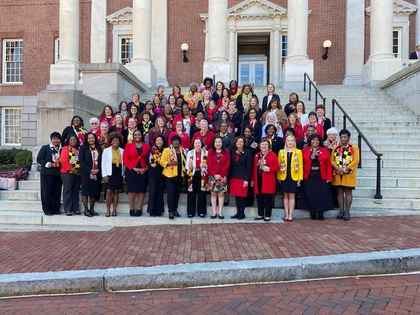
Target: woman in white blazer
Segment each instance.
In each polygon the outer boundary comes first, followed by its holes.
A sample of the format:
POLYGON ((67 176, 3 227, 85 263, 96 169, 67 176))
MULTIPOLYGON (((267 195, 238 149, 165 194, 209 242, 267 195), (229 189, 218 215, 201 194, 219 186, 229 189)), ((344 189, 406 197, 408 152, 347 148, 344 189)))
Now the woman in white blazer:
POLYGON ((119 146, 122 142, 122 136, 118 133, 111 133, 109 136, 111 146, 107 148, 103 151, 101 164, 102 176, 107 184, 106 197, 107 212, 105 216, 107 217, 111 216, 111 204, 112 206, 112 216, 117 216, 117 208, 119 200, 119 194, 122 189, 123 183, 124 168, 123 161, 123 154, 124 150, 119 146))

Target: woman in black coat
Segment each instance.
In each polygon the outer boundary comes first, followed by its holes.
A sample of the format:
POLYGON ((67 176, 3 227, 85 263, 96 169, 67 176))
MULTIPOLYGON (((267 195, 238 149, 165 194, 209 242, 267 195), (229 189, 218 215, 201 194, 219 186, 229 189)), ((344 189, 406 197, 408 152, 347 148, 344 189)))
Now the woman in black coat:
POLYGON ((60 172, 59 156, 61 147, 61 135, 57 132, 53 132, 50 136, 51 143, 43 146, 42 147, 37 156, 37 162, 40 167, 41 200, 43 212, 47 215, 53 215, 60 214, 60 208, 62 184, 60 172))
POLYGON ((149 180, 148 185, 149 183, 148 206, 147 211, 151 217, 160 216, 164 213, 164 183, 162 175, 162 168, 159 163, 165 144, 163 136, 157 136, 155 140, 151 149, 149 163, 150 161, 150 167, 148 172, 149 180))
POLYGON ((84 145, 80 147, 79 158, 81 170, 82 202, 84 207, 84 215, 90 217, 98 214, 94 211, 95 202, 100 199, 101 185, 101 157, 102 151, 97 138, 96 135, 92 133, 88 133, 86 136, 84 145))
POLYGON ((248 190, 249 190, 251 178, 253 156, 250 150, 247 150, 245 146, 245 139, 242 137, 237 137, 234 143, 233 149, 231 153, 231 162, 229 186, 230 195, 235 196, 237 212, 230 218, 241 220, 245 218, 245 209, 247 205, 248 190))

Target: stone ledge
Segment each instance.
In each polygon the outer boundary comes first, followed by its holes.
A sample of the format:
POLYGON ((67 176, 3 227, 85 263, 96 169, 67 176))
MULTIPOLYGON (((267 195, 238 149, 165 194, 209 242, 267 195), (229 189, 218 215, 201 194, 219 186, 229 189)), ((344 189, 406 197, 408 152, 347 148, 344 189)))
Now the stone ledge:
POLYGON ((409 77, 420 71, 420 61, 416 61, 418 62, 411 63, 406 67, 396 73, 392 75, 381 83, 379 86, 380 89, 385 89, 390 87, 394 85, 399 82, 400 82, 409 77))
POLYGON ((414 249, 344 254, 325 256, 311 256, 299 258, 255 260, 171 265, 151 267, 136 267, 54 272, 36 273, 8 274, 0 275, 0 296, 11 296, 37 294, 46 294, 111 291, 184 287, 261 282, 286 281, 333 277, 414 272, 420 270, 420 249, 414 249))
POLYGON ((83 73, 91 73, 89 72, 96 73, 118 73, 132 84, 143 93, 147 92, 149 89, 144 83, 137 79, 137 77, 123 65, 118 63, 93 63, 89 64, 80 64, 80 71, 83 73))

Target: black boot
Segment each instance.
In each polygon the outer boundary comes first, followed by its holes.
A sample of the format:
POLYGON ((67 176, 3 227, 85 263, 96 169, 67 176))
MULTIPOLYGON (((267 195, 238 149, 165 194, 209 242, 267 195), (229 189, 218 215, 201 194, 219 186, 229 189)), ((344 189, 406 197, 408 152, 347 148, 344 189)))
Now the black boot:
POLYGON ((173 212, 169 212, 169 219, 172 220, 176 217, 175 216, 173 212))
POLYGON ((344 218, 344 210, 340 209, 338 215, 337 214, 337 219, 340 220, 344 218))
POLYGON ((345 221, 349 221, 351 218, 350 214, 350 210, 345 209, 347 210, 344 211, 343 220, 345 221))
POLYGON ((135 216, 135 210, 134 209, 130 209, 129 211, 129 215, 131 216, 135 216))
POLYGON ((138 217, 142 216, 143 212, 141 209, 137 209, 139 210, 134 210, 135 212, 135 216, 138 217))
POLYGON ((94 211, 96 210, 94 210, 95 204, 93 203, 90 204, 90 209, 89 211, 92 217, 93 216, 97 216, 100 214, 94 211))
POLYGON ((242 220, 245 219, 245 212, 244 214, 245 208, 243 207, 241 207, 238 215, 238 220, 242 220))
POLYGON ((325 220, 324 213, 323 211, 319 211, 318 214, 318 220, 325 220))
POLYGON ((312 220, 316 220, 316 211, 312 210, 310 212, 310 217, 312 220))
POLYGON ((83 204, 84 208, 84 215, 88 217, 92 217, 91 212, 89 210, 87 203, 85 203, 83 204))

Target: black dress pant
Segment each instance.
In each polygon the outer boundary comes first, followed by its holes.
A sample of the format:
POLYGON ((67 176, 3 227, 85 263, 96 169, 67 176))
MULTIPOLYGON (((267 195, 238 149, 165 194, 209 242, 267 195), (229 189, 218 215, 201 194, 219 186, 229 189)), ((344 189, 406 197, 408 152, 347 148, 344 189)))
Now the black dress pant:
POLYGON ((80 185, 81 181, 79 175, 69 174, 62 174, 63 188, 63 198, 64 210, 66 213, 71 212, 76 212, 80 210, 79 197, 80 185))
POLYGON ((167 197, 168 209, 169 213, 173 213, 177 212, 178 208, 178 204, 179 200, 180 192, 182 188, 182 178, 180 177, 175 177, 173 178, 166 178, 166 189, 167 197))
POLYGON ((46 215, 60 214, 60 209, 62 186, 62 181, 60 176, 52 175, 47 175, 43 174, 40 178, 41 188, 41 199, 43 211, 46 215))
POLYGON ((271 217, 274 200, 274 194, 258 194, 257 196, 258 216, 263 217, 271 217))
POLYGON ((164 211, 164 185, 163 178, 161 174, 161 170, 159 166, 149 170, 149 183, 148 206, 148 211, 151 216, 161 216, 164 211))
POLYGON ((192 179, 192 191, 188 191, 187 196, 187 214, 190 216, 195 216, 196 214, 201 215, 207 215, 207 196, 206 192, 201 190, 201 175, 196 173, 192 179))

